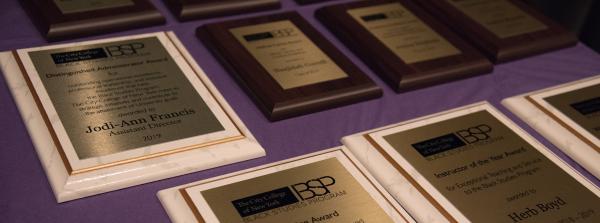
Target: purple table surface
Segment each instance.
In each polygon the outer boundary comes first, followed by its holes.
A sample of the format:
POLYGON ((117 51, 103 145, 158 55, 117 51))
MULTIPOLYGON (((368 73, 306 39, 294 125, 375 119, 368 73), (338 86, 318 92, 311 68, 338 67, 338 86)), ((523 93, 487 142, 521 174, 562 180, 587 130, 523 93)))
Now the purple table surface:
MULTIPOLYGON (((323 6, 345 0, 301 6, 290 0, 283 0, 283 9, 246 15, 179 23, 160 0, 152 0, 167 19, 165 25, 79 39, 84 40, 168 30, 174 31, 227 100, 266 150, 266 157, 159 181, 59 204, 55 199, 22 120, 4 79, 0 77, 0 222, 169 222, 168 218, 156 196, 159 190, 305 154, 340 145, 341 137, 358 132, 485 100, 489 101, 536 138, 598 186, 599 181, 563 154, 554 146, 501 105, 500 101, 507 97, 591 76, 600 73, 600 55, 581 44, 573 47, 496 66, 493 73, 400 94, 396 94, 313 17, 314 10, 323 6), (384 90, 384 97, 377 99, 272 123, 267 120, 241 88, 199 41, 194 34, 195 28, 205 23, 291 10, 297 10, 365 72, 384 90)), ((0 51, 48 45, 16 0, 3 0, 0 4, 0 51)))

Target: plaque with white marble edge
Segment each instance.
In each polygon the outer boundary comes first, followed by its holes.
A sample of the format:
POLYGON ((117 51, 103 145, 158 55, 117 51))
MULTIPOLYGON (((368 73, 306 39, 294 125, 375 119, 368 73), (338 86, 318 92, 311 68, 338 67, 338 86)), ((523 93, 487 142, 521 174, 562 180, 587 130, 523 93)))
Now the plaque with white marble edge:
POLYGON ((394 148, 385 142, 384 137, 404 130, 408 130, 475 113, 484 111, 490 114, 513 131, 545 157, 579 183, 596 195, 600 196, 599 189, 534 138, 519 127, 508 118, 486 101, 481 102, 426 116, 350 135, 342 138, 342 142, 355 156, 401 205, 414 217, 417 222, 471 222, 468 218, 454 205, 429 183, 419 171, 409 163, 403 161, 391 163, 390 159, 396 160, 402 156, 393 152, 394 148), (398 171, 397 167, 401 167, 412 179, 408 178, 398 171), (422 194, 421 189, 425 190, 427 195, 422 194), (380 150, 386 151, 386 155, 382 154, 380 150))
MULTIPOLYGON (((0 53, 0 64, 5 78, 49 181, 58 203, 189 173, 264 156, 265 151, 208 78, 173 32, 153 33, 24 49, 0 53), (172 82, 181 85, 193 94, 191 98, 200 99, 203 116, 199 116, 201 124, 203 117, 210 117, 213 128, 205 132, 189 130, 173 131, 166 127, 178 123, 156 122, 152 119, 171 118, 167 115, 146 113, 144 122, 132 124, 145 124, 140 129, 159 128, 166 133, 175 135, 173 139, 168 139, 164 134, 162 141, 144 143, 143 141, 154 140, 161 137, 156 135, 146 136, 136 142, 127 144, 128 148, 119 148, 115 142, 105 141, 112 144, 115 151, 104 151, 102 146, 91 148, 92 154, 79 154, 76 148, 85 146, 85 140, 76 144, 77 139, 68 130, 68 116, 60 116, 61 106, 48 92, 58 92, 60 88, 50 89, 48 83, 42 83, 41 79, 49 76, 36 73, 42 71, 33 64, 31 56, 38 52, 58 50, 109 44, 111 49, 98 47, 82 53, 107 57, 100 61, 109 62, 110 56, 125 54, 127 47, 131 50, 136 46, 110 46, 110 43, 123 43, 129 40, 149 41, 146 46, 153 45, 164 57, 156 61, 144 60, 147 64, 169 61, 169 66, 178 68, 166 71, 166 77, 170 74, 177 76, 179 82, 172 82), (110 52, 112 48, 121 52, 110 52)), ((86 124, 78 129, 80 135, 103 134, 114 130, 117 135, 131 130, 117 132, 118 121, 110 122, 103 120, 94 125, 86 124)), ((113 74, 138 72, 142 65, 135 69, 117 70, 113 74)), ((59 53, 53 59, 62 63, 65 55, 59 53)), ((196 111, 179 112, 180 116, 200 113, 196 111)), ((114 67, 103 67, 109 69, 136 65, 121 64, 114 67)), ((95 60, 82 61, 96 66, 95 60)), ((192 100, 188 100, 188 104, 197 104, 192 100)), ((88 71, 79 71, 74 76, 88 71)), ((127 141, 126 137, 121 137, 121 141, 127 141)))
POLYGON ((504 99, 502 104, 564 152, 588 171, 598 178, 600 178, 600 154, 597 149, 600 148, 600 140, 548 102, 544 98, 574 91, 591 86, 600 84, 600 76, 596 75, 591 77, 547 88, 504 99))
MULTIPOLYGON (((341 146, 288 159, 236 172, 159 191, 157 195, 172 222, 221 222, 213 206, 218 204, 206 203, 209 199, 203 194, 208 191, 242 183, 262 177, 269 177, 282 172, 301 168, 323 162, 335 160, 348 172, 374 200, 377 206, 389 216, 382 215, 377 217, 390 219, 394 222, 416 222, 393 198, 358 161, 347 148, 341 146)), ((355 205, 343 205, 339 204, 329 208, 339 209, 356 208, 355 212, 349 213, 340 211, 340 215, 359 215, 367 209, 359 203, 355 205)), ((294 217, 304 217, 312 215, 327 211, 323 209, 316 213, 302 213, 303 208, 296 209, 292 208, 294 217)), ((283 184, 289 183, 287 178, 294 176, 284 175, 279 177, 283 184)), ((251 220, 257 222, 273 222, 265 218, 251 220)), ((333 218, 325 221, 337 222, 333 218)), ((266 185, 274 183, 267 180, 266 185)), ((341 183, 336 181, 335 185, 341 183)))

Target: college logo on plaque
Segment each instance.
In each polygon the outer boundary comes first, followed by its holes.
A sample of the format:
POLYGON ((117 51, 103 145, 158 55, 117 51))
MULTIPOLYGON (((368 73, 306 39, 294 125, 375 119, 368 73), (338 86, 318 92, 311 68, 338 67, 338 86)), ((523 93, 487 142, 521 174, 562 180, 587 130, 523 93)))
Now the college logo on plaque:
POLYGON ((76 43, 25 49, 2 53, 5 76, 25 122, 58 201, 60 202, 109 191, 265 155, 264 151, 194 61, 173 33, 154 33, 76 43))

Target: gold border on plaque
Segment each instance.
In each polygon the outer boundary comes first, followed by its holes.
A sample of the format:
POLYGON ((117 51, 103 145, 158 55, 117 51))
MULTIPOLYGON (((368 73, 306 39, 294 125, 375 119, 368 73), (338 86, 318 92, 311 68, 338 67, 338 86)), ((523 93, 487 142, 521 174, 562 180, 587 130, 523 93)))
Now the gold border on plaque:
POLYGON ((526 100, 530 102, 548 116, 555 121, 560 125, 566 129, 575 136, 589 146, 595 150, 599 153, 600 153, 600 146, 595 145, 593 142, 583 135, 576 130, 568 124, 563 121, 549 110, 533 99, 531 95, 526 95, 526 100))
POLYGON ((315 154, 307 157, 299 158, 284 162, 273 165, 269 165, 252 171, 239 173, 234 175, 223 178, 216 179, 209 181, 192 185, 187 187, 181 188, 179 190, 186 203, 193 213, 199 223, 206 223, 206 222, 197 208, 194 204, 191 196, 187 193, 186 189, 197 186, 210 183, 217 181, 242 175, 282 165, 294 162, 301 160, 307 159, 326 154, 335 152, 340 151, 371 185, 385 200, 402 218, 405 222, 409 222, 401 212, 393 204, 383 193, 380 189, 376 187, 371 179, 369 179, 366 175, 356 164, 344 151, 343 149, 336 149, 331 151, 315 154))
POLYGON ((101 169, 149 159, 187 151, 194 149, 206 147, 246 138, 246 136, 240 129, 237 123, 232 119, 230 115, 208 87, 197 72, 193 67, 190 62, 183 54, 181 50, 166 32, 162 32, 171 43, 185 62, 214 99, 229 120, 233 124, 240 135, 222 138, 207 142, 183 147, 141 156, 121 160, 95 166, 74 170, 70 164, 62 146, 59 141, 56 133, 52 126, 48 116, 34 87, 30 79, 22 61, 16 50, 13 50, 13 54, 21 71, 38 109, 51 136, 63 163, 69 175, 73 175, 101 169))

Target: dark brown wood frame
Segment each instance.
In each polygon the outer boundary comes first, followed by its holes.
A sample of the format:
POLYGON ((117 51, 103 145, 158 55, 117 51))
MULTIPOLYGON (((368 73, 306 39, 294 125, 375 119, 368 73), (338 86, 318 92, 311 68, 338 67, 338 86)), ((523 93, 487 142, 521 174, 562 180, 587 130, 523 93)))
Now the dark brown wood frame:
POLYGON ((135 5, 89 11, 63 14, 56 4, 51 0, 23 0, 22 3, 42 33, 48 40, 52 41, 118 31, 134 28, 163 24, 165 23, 165 19, 148 0, 132 0, 135 5))
POLYGON ((313 27, 299 14, 295 12, 287 12, 272 15, 228 21, 202 26, 197 29, 197 35, 229 71, 248 92, 259 107, 271 121, 279 120, 361 101, 382 96, 382 91, 377 85, 313 27), (233 28, 284 20, 288 20, 292 22, 326 54, 346 73, 349 77, 284 90, 276 81, 230 32, 233 28))
POLYGON ((359 57, 397 92, 401 92, 449 81, 491 72, 493 68, 492 64, 480 53, 457 35, 413 3, 405 0, 375 0, 371 1, 361 1, 329 6, 317 10, 316 16, 323 23, 350 49, 359 57), (454 55, 408 64, 406 63, 380 41, 363 26, 356 21, 347 11, 353 9, 391 3, 400 3, 431 28, 458 49, 462 53, 454 55))
POLYGON ((419 0, 420 5, 428 10, 434 15, 476 46, 491 59, 494 63, 500 63, 518 59, 525 57, 575 45, 578 39, 572 34, 553 21, 544 16, 521 1, 513 0, 508 1, 546 25, 547 29, 505 38, 500 38, 444 0, 419 0))

